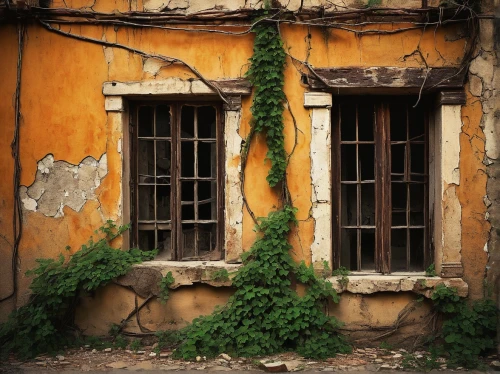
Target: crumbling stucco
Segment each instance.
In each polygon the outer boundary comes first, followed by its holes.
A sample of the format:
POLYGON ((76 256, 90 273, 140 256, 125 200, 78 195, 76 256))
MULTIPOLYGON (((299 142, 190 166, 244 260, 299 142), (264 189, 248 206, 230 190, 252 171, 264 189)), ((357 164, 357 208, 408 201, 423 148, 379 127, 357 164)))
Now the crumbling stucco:
POLYGON ((49 217, 60 217, 64 215, 63 211, 64 205, 78 212, 81 210, 84 204, 89 200, 97 200, 96 189, 100 186, 102 179, 107 175, 107 157, 104 153, 99 160, 89 156, 82 160, 77 166, 64 161, 55 161, 52 154, 49 154, 38 162, 38 167, 34 183, 29 186, 21 186, 20 191, 20 197, 25 211, 34 211, 39 212, 49 217))

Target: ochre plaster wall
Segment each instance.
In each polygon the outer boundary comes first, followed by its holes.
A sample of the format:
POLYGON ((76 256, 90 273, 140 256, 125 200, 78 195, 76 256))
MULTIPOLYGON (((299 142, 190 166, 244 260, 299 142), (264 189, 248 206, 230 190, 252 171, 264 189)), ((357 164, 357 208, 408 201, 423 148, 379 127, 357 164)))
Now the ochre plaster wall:
MULTIPOLYGON (((106 219, 121 220, 121 130, 104 109, 103 82, 112 80, 121 81, 153 80, 169 77, 192 78, 193 74, 180 65, 165 66, 117 48, 109 48, 51 33, 35 23, 27 27, 23 61, 21 93, 21 184, 28 187, 34 183, 38 162, 50 153, 55 160, 77 165, 88 156, 98 160, 106 153, 108 172, 95 192, 97 198, 88 200, 78 212, 65 205, 62 217, 48 217, 39 212, 23 211, 23 236, 19 250, 19 292, 15 302, 0 304, 0 319, 15 305, 20 306, 27 300, 30 280, 22 274, 35 265, 35 258, 74 253, 106 219), (73 247, 69 252, 64 250, 66 245, 73 247)), ((328 31, 297 25, 281 25, 281 32, 287 53, 316 67, 382 66, 423 67, 422 54, 429 66, 456 66, 461 62, 466 44, 459 25, 429 29, 424 32, 413 30, 394 34, 357 36, 353 33, 340 30, 328 31)), ((244 76, 253 47, 253 34, 235 36, 152 29, 94 26, 61 26, 64 31, 97 39, 116 42, 148 52, 178 58, 195 67, 207 79, 235 78, 244 76)), ((483 248, 488 238, 489 224, 483 219, 486 209, 482 200, 486 190, 486 177, 483 164, 484 137, 480 124, 482 114, 478 99, 468 94, 467 104, 462 109, 463 128, 460 159, 461 182, 457 189, 462 207, 462 254, 466 281, 470 284, 472 297, 481 297, 486 257, 483 248)), ((297 144, 288 169, 288 183, 299 223, 290 236, 294 259, 311 263, 310 246, 313 240, 314 222, 311 217, 310 150, 310 111, 303 106, 305 88, 300 83, 300 65, 288 57, 285 72, 285 91, 288 101, 284 115, 287 152, 292 151, 295 134, 291 112, 298 126, 297 144)), ((13 96, 16 82, 17 32, 13 25, 1 25, 0 98, 0 171, 5 177, 0 185, 0 256, 0 296, 8 295, 12 287, 10 264, 12 233, 13 191, 12 186, 13 164, 10 149, 14 126, 13 96)), ((178 324, 211 311, 216 304, 222 304, 230 294, 231 290, 199 285, 173 290, 171 299, 164 305, 153 302, 141 312, 141 319, 147 328, 167 328, 172 321, 178 324)), ((413 295, 388 293, 369 296, 345 294, 333 313, 348 323, 391 324, 398 312, 413 299, 413 295), (369 312, 363 313, 365 302, 369 312)), ((110 285, 84 301, 76 319, 90 333, 104 333, 111 323, 120 321, 134 306, 134 294, 120 286, 110 285)), ((276 193, 267 185, 266 177, 269 166, 263 161, 267 150, 264 137, 257 134, 250 148, 246 172, 245 189, 249 204, 256 216, 265 216, 278 202, 276 193)), ((243 248, 249 250, 255 238, 254 223, 244 209, 243 248)), ((249 133, 251 98, 243 98, 240 134, 243 138, 249 133)), ((117 0, 112 2, 98 1, 95 10, 108 11, 129 9, 126 1, 117 0)), ((383 24, 375 27, 389 31, 399 25, 383 24)))

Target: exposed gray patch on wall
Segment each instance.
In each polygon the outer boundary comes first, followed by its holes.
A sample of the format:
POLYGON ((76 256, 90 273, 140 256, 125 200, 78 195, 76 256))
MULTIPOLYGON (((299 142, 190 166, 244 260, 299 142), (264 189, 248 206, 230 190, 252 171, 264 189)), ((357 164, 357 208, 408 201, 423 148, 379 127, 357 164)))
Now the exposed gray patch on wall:
POLYGON ((83 159, 77 166, 61 160, 55 161, 53 155, 49 154, 42 159, 38 163, 37 171, 34 183, 30 186, 21 186, 20 191, 20 196, 24 210, 40 212, 46 216, 55 218, 63 216, 63 207, 67 206, 78 212, 88 200, 98 200, 95 191, 108 172, 107 165, 107 157, 105 152, 98 161, 90 156, 83 159))

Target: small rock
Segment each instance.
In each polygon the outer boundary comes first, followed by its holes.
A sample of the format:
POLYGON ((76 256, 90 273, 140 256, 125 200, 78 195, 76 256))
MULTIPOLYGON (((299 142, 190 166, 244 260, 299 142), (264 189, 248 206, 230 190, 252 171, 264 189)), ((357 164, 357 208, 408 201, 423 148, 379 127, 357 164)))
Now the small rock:
POLYGON ((399 349, 399 352, 405 352, 406 354, 407 350, 403 349, 399 349))
POLYGON ((151 352, 149 355, 149 357, 156 357, 157 355, 157 353, 155 352, 151 352))
POLYGON ((112 350, 112 348, 106 348, 105 347, 104 352, 111 352, 112 350))
POLYGON ((146 353, 146 351, 141 350, 139 350, 137 351, 136 352, 137 355, 142 355, 146 353))
POLYGON ((61 355, 57 355, 56 358, 56 359, 60 361, 64 361, 65 359, 65 357, 61 355))
POLYGON ((334 368, 332 367, 326 367, 325 369, 324 367, 322 371, 327 372, 333 372, 334 370, 334 368))
POLYGON ((200 357, 202 356, 197 356, 196 359, 197 362, 200 362, 202 358, 200 357))
POLYGON ((313 365, 318 363, 319 362, 310 361, 312 362, 307 362, 306 365, 313 365))
POLYGON ((68 365, 72 363, 68 361, 67 361, 59 361, 58 364, 61 365, 68 365))
POLYGON ((382 363, 385 361, 382 359, 378 358, 374 360, 376 361, 374 362, 378 363, 382 363))
POLYGON ((154 349, 158 347, 158 343, 154 343, 152 346, 152 349, 154 349))
POLYGON ((367 352, 363 349, 356 349, 357 352, 363 353, 367 352))
POLYGON ((85 364, 83 364, 83 366, 82 364, 80 368, 81 370, 82 371, 90 371, 91 369, 89 365, 85 364))
POLYGON ((197 367, 196 370, 205 370, 206 366, 199 366, 201 367, 197 367))
POLYGON ((224 353, 220 354, 219 357, 220 357, 226 361, 231 361, 231 357, 228 355, 224 353))
POLYGON ((268 372, 286 372, 289 370, 288 369, 285 364, 284 364, 281 362, 276 362, 274 363, 262 363, 258 366, 262 369, 268 372))
POLYGON ((424 356, 420 354, 415 356, 417 359, 420 359, 424 357, 424 356))
POLYGON ((167 352, 161 352, 159 356, 161 358, 165 358, 169 357, 171 353, 167 352))
POLYGON ((94 354, 98 352, 96 351, 98 350, 94 349, 90 352, 94 354))
POLYGON ((105 365, 107 366, 105 367, 117 369, 122 369, 128 367, 128 364, 123 361, 115 361, 117 362, 113 362, 105 365))
POLYGON ((132 366, 127 368, 127 370, 150 370, 154 369, 153 365, 151 361, 144 361, 132 366))
MULTIPOLYGON (((214 366, 209 368, 208 367, 207 371, 232 371, 233 369, 227 367, 221 366, 214 366)), ((197 369, 200 370, 202 369, 197 369)))
POLYGON ((87 344, 83 346, 86 348, 90 348, 90 345, 87 344))
POLYGON ((494 360, 496 361, 492 361, 490 364, 490 367, 495 368, 500 368, 500 361, 494 360))
POLYGON ((396 358, 401 358, 402 356, 402 354, 395 354, 391 357, 396 358))
POLYGON ((47 364, 45 361, 43 362, 36 362, 36 365, 42 366, 46 366, 47 364))
POLYGON ((383 370, 391 369, 391 366, 388 364, 384 364, 380 366, 380 369, 383 370))
POLYGON ((456 370, 461 370, 464 368, 462 367, 457 367, 456 370))

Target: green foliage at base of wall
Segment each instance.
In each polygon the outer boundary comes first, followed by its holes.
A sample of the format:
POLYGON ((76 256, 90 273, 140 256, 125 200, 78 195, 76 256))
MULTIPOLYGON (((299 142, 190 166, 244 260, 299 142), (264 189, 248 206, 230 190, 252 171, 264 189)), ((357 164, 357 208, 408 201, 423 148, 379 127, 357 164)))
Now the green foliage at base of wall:
POLYGON ((444 340, 442 347, 443 352, 449 353, 449 361, 452 365, 459 366, 463 366, 467 368, 475 368, 480 364, 479 357, 496 347, 495 339, 497 332, 498 310, 492 300, 487 299, 475 301, 469 303, 464 299, 459 297, 456 289, 447 287, 441 284, 436 287, 432 295, 432 299, 437 310, 443 313, 445 320, 442 327, 441 336, 444 340))
POLYGON ((330 283, 316 277, 312 268, 304 265, 296 265, 289 254, 291 247, 287 240, 292 224, 296 223, 294 207, 285 206, 282 210, 271 212, 267 218, 260 219, 258 230, 262 236, 255 243, 244 259, 244 265, 236 274, 233 280, 236 291, 223 308, 216 311, 211 315, 196 319, 183 332, 184 340, 174 354, 178 357, 191 360, 197 356, 213 357, 223 352, 237 356, 252 356, 272 354, 289 350, 294 350, 306 357, 323 358, 334 356, 338 352, 344 353, 351 350, 337 330, 340 325, 336 318, 325 315, 324 311, 328 299, 338 302, 339 298, 330 283), (293 281, 306 285, 306 293, 302 298, 291 288, 293 281))
POLYGON ((32 294, 28 303, 17 310, 11 313, 7 322, 0 326, 0 356, 4 357, 11 352, 15 352, 20 358, 28 358, 44 352, 53 352, 70 345, 74 342, 74 336, 70 332, 73 327, 74 319, 74 311, 79 293, 93 291, 109 282, 114 278, 126 274, 133 264, 154 258, 156 251, 145 252, 135 249, 124 251, 111 247, 111 241, 124 232, 128 227, 117 227, 110 220, 95 233, 102 237, 95 242, 93 238, 66 261, 62 254, 57 260, 51 259, 37 259, 38 266, 26 274, 34 277, 30 287, 32 294))
POLYGON ((265 160, 271 162, 271 168, 266 179, 270 186, 274 187, 284 178, 288 160, 284 145, 284 130, 283 114, 285 95, 283 91, 284 81, 284 70, 286 54, 283 49, 283 44, 276 25, 268 23, 261 23, 254 28, 255 36, 253 55, 250 59, 251 64, 247 75, 254 87, 254 97, 251 109, 253 120, 253 129, 257 132, 265 133, 268 149, 265 160))

